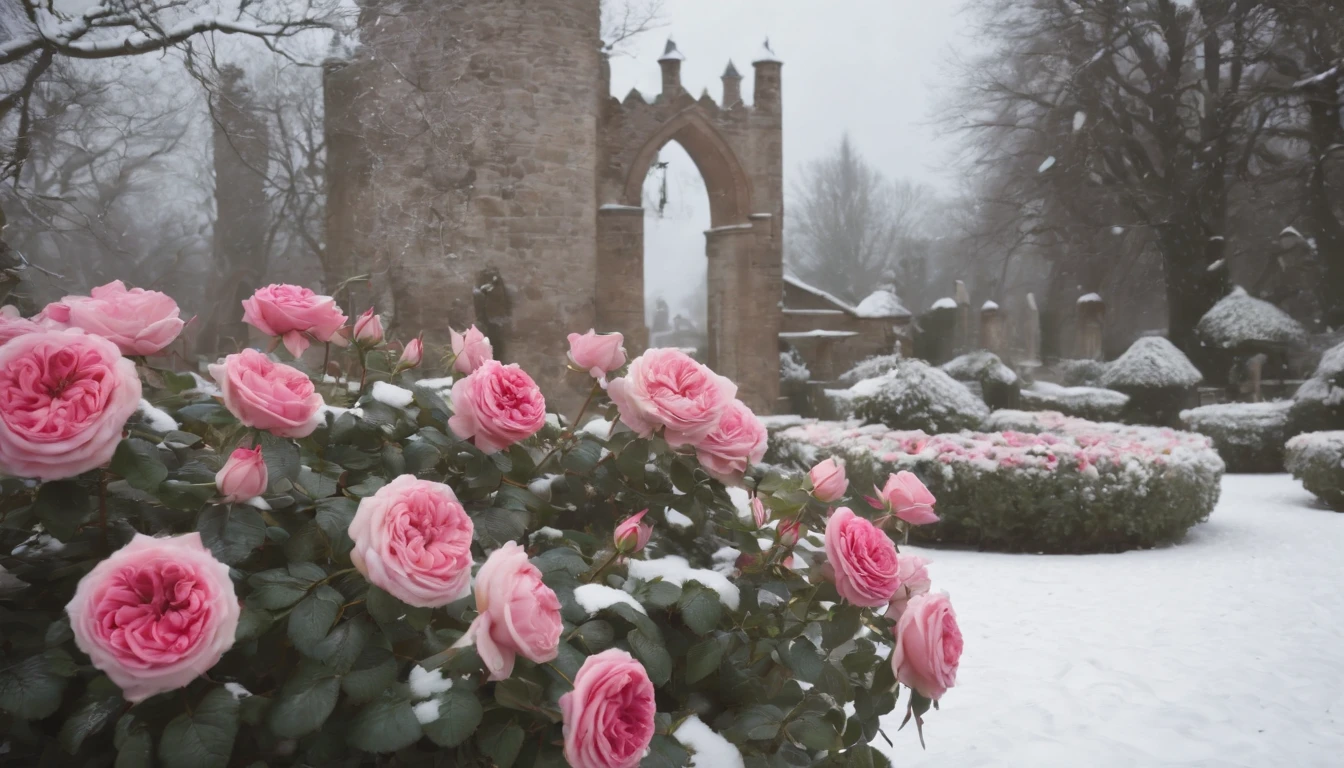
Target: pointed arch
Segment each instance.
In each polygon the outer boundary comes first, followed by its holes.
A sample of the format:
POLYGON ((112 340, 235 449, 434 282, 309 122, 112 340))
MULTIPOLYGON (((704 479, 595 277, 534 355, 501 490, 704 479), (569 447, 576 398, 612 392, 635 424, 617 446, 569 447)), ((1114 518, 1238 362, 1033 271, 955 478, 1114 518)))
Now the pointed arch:
POLYGON ((663 146, 674 140, 681 144, 696 165, 704 181, 710 202, 711 228, 749 223, 752 194, 750 178, 735 153, 721 134, 703 114, 699 106, 691 106, 664 122, 639 149, 630 165, 623 192, 623 204, 631 206, 641 206, 643 185, 649 169, 663 146))

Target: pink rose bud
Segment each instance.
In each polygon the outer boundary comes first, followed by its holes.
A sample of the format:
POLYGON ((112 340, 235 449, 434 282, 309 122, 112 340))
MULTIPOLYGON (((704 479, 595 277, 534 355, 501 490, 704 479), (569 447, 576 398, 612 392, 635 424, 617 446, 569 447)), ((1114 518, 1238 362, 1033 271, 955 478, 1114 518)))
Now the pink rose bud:
POLYGON ((869 521, 854 514, 849 508, 841 507, 834 512, 828 520, 825 532, 825 550, 829 564, 833 570, 837 590, 843 599, 857 606, 874 608, 888 605, 900 586, 898 559, 894 544, 888 536, 869 521))
POLYGON ((617 551, 623 554, 632 554, 643 549, 650 539, 654 528, 648 524, 641 524, 642 519, 649 511, 646 509, 627 519, 617 526, 614 532, 613 539, 614 545, 617 551))
POLYGON ((932 509, 936 500, 916 475, 907 470, 890 475, 885 485, 876 491, 878 498, 868 498, 869 504, 879 509, 883 509, 893 514, 898 518, 914 525, 936 523, 939 519, 932 509))
POLYGON ((243 502, 263 494, 268 489, 268 470, 263 458, 261 445, 253 449, 242 447, 236 448, 216 475, 215 480, 219 492, 226 502, 236 503, 243 502))
POLYGON ((595 379, 604 379, 606 374, 623 367, 627 359, 627 353, 623 346, 623 335, 619 333, 599 334, 592 329, 584 334, 570 333, 568 337, 570 347, 569 357, 575 366, 588 372, 595 379))
POLYGON ((356 342, 364 346, 375 346, 383 342, 384 332, 380 317, 376 314, 374 308, 370 308, 358 317, 353 328, 353 337, 356 342))
POLYGON ((418 367, 421 363, 423 355, 423 343, 420 337, 416 337, 407 343, 397 363, 397 368, 402 369, 412 369, 418 367))
POLYGON ((21 335, 0 347, 0 474, 52 481, 72 477, 108 463, 121 440, 123 427, 140 402, 142 386, 134 363, 123 357, 113 341, 78 330, 48 330, 21 335))
POLYGON ((48 326, 78 328, 113 341, 125 355, 149 355, 161 351, 176 339, 184 326, 177 303, 165 293, 138 288, 128 289, 119 279, 91 290, 90 296, 68 296, 44 310, 42 316, 48 326))
POLYGON ((66 607, 76 644, 121 690, 128 702, 136 703, 160 693, 182 688, 212 668, 233 645, 241 608, 226 565, 216 560, 202 542, 200 533, 156 538, 137 533, 129 543, 100 562, 79 581, 74 597, 66 607))
POLYGON ((809 473, 813 488, 813 496, 818 500, 824 503, 830 503, 843 498, 848 488, 848 482, 844 467, 832 458, 828 458, 814 466, 809 473))
POLYGON ((800 521, 796 519, 792 519, 780 522, 777 528, 777 535, 780 544, 787 548, 791 548, 797 545, 803 534, 803 530, 800 521))
POLYGON ((562 626, 559 601, 556 593, 543 583, 541 572, 530 562, 525 550, 515 542, 508 542, 489 556, 478 572, 474 587, 478 614, 467 631, 467 641, 474 644, 479 655, 489 671, 491 680, 505 680, 511 675, 518 654, 540 665, 557 658, 562 626))
POLYGON ((909 554, 898 554, 898 568, 901 585, 889 606, 886 618, 899 619, 912 597, 930 592, 931 580, 927 570, 928 561, 918 556, 909 554))
POLYGON ((770 519, 770 513, 763 501, 760 497, 753 497, 750 504, 753 520, 755 525, 758 529, 766 525, 770 519))
POLYGON ((768 434, 764 425, 744 403, 735 399, 724 412, 713 430, 694 444, 698 460, 708 474, 728 485, 739 485, 747 469, 752 465, 761 461, 768 447, 768 434))
POLYGON ((455 356, 454 369, 461 373, 468 374, 474 371, 487 361, 493 360, 493 350, 488 338, 473 325, 464 333, 459 333, 450 329, 450 339, 453 352, 455 356))
POLYGON ((271 360, 267 355, 252 349, 245 349, 239 353, 227 356, 223 361, 209 366, 209 371, 220 387, 225 407, 246 426, 269 431, 276 436, 300 438, 310 435, 319 425, 323 401, 308 376, 294 368, 271 360))
POLYGON ((910 600, 895 629, 896 644, 891 656, 891 663, 898 681, 932 700, 938 700, 954 685, 963 649, 963 638, 956 620, 956 615, 946 594, 929 593, 914 596, 910 600))
POLYGON ((622 422, 641 437, 647 438, 661 428, 668 443, 674 447, 697 443, 717 428, 721 418, 734 401, 738 389, 734 383, 676 349, 659 348, 649 350, 632 362, 626 375, 609 382, 608 393, 618 409, 622 422))
POLYGON ((354 545, 350 555, 353 565, 370 582, 407 604, 430 608, 446 605, 470 593, 472 559, 471 546, 475 527, 450 486, 406 474, 400 476, 361 501, 347 531, 354 545))
POLYGON ((341 346, 344 340, 337 334, 346 322, 346 317, 332 297, 319 295, 304 287, 286 284, 272 284, 259 289, 248 299, 243 301, 244 321, 269 336, 281 338, 287 350, 297 359, 307 348, 309 336, 323 342, 333 342, 341 346))
POLYGON ((586 658, 574 678, 573 689, 559 698, 563 724, 563 751, 567 764, 573 768, 637 768, 648 749, 655 731, 656 706, 654 687, 643 665, 626 652, 618 649, 610 649, 586 658))

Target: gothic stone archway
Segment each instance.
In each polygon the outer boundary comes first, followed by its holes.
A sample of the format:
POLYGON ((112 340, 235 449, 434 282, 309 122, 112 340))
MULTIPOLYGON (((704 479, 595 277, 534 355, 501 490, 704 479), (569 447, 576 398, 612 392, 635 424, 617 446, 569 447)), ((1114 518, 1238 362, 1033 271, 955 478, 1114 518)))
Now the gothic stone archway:
POLYGON ((662 61, 663 91, 652 104, 635 90, 622 102, 612 99, 605 105, 598 145, 604 161, 600 169, 597 238, 596 316, 600 327, 624 332, 631 350, 645 348, 649 339, 644 317, 644 215, 641 198, 644 180, 660 149, 672 140, 683 146, 703 177, 710 200, 711 228, 705 233, 708 270, 708 362, 716 371, 737 381, 741 398, 759 413, 772 413, 779 393, 778 337, 781 319, 779 304, 782 291, 782 140, 779 92, 780 64, 769 55, 756 62, 756 103, 748 108, 740 98, 740 77, 731 64, 724 75, 724 104, 715 103, 707 94, 695 100, 680 87, 680 55, 671 43, 662 61))

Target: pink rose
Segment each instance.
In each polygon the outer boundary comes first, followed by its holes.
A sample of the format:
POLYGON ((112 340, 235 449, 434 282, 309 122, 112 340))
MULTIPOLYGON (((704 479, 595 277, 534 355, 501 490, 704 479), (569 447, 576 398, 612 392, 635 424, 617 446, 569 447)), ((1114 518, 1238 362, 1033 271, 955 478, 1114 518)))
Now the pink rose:
POLYGON ((398 370, 406 370, 418 367, 421 363, 423 355, 423 343, 421 338, 417 337, 406 344, 396 366, 398 370))
POLYGON ((963 648, 963 638, 956 620, 956 615, 946 594, 926 593, 911 598, 895 629, 896 644, 891 657, 892 666, 898 681, 930 699, 938 700, 954 685, 963 648))
POLYGON ((48 324, 78 328, 113 341, 125 355, 150 355, 158 352, 174 341, 184 326, 178 306, 171 297, 161 292, 137 288, 127 289, 122 281, 117 280, 92 289, 90 296, 67 296, 45 309, 41 315, 48 324))
POLYGON ((44 330, 43 326, 32 320, 21 317, 18 309, 11 305, 0 306, 0 344, 3 344, 19 336, 44 330))
POLYGON ((888 536, 869 521, 854 514, 849 508, 841 507, 834 512, 827 521, 824 539, 825 553, 834 572, 837 590, 843 599, 857 606, 873 608, 888 605, 900 586, 899 569, 895 546, 888 536))
POLYGON ((485 362, 493 359, 493 349, 487 337, 473 325, 464 333, 460 334, 450 329, 450 337, 451 345, 455 358, 453 368, 459 372, 466 374, 473 372, 485 362))
POLYGON ((619 333, 599 334, 592 329, 583 335, 572 333, 568 335, 570 360, 580 369, 587 370, 593 378, 603 380, 606 374, 623 366, 627 359, 627 353, 623 346, 623 335, 619 333))
POLYGON ((714 430, 723 414, 734 401, 737 389, 735 384, 695 361, 679 349, 650 349, 632 362, 626 376, 615 379, 609 385, 609 395, 618 408, 622 421, 642 437, 649 437, 659 428, 665 428, 664 437, 674 447, 697 442, 714 430))
POLYGON ((467 636, 490 671, 489 680, 505 680, 511 675, 517 654, 539 664, 557 659, 562 625, 559 602, 555 592, 543 583, 540 571, 530 563, 525 550, 515 542, 508 542, 489 556, 478 572, 475 583, 475 593, 478 615, 468 629, 467 636))
POLYGON ((900 554, 898 558, 898 573, 901 584, 889 606, 886 616, 893 619, 898 619, 906 608, 910 599, 915 596, 928 593, 931 587, 931 579, 927 570, 928 561, 918 556, 909 554, 900 554))
POLYGON ((613 535, 613 543, 616 550, 623 554, 632 554, 643 549, 651 538, 653 529, 651 525, 640 523, 649 510, 645 509, 622 522, 615 529, 613 535))
POLYGON ((868 502, 876 508, 885 510, 893 514, 898 518, 914 525, 936 523, 939 519, 932 509, 936 500, 916 475, 907 470, 890 475, 884 487, 875 490, 879 498, 868 498, 868 502))
POLYGON ((799 520, 795 519, 779 522, 777 529, 777 535, 780 545, 789 548, 796 546, 803 535, 804 531, 799 520))
POLYGON ((751 499, 750 506, 755 527, 759 529, 765 526, 770 521, 770 513, 761 498, 758 496, 751 499))
POLYGON ((348 319, 332 297, 319 295, 307 288, 288 284, 272 284, 259 289, 248 299, 243 301, 244 321, 269 336, 282 338, 286 348, 294 357, 298 357, 309 347, 308 335, 322 342, 335 341, 339 346, 342 342, 336 334, 348 319))
POLYGON ((727 484, 739 484, 749 466, 760 461, 763 457, 767 448, 768 436, 766 428, 748 407, 739 400, 734 400, 723 413, 714 429, 694 444, 699 462, 710 475, 727 484))
POLYGON ((216 475, 215 480, 219 493, 227 503, 243 502, 263 494, 268 489, 268 470, 263 457, 261 445, 253 449, 242 447, 236 448, 216 475))
POLYGON ((308 377, 293 367, 275 362, 266 355, 253 349, 245 349, 239 353, 227 356, 221 363, 209 365, 209 371, 220 387, 224 405, 245 426, 266 430, 277 436, 299 438, 309 436, 318 427, 323 400, 308 377))
POLYGON ((454 383, 450 394, 454 414, 449 420, 449 427, 459 439, 475 438, 476 447, 489 455, 533 435, 545 425, 545 400, 535 382, 516 364, 505 366, 496 361, 490 360, 483 363, 472 373, 454 383))
POLYGON ((828 458, 814 466, 809 473, 813 488, 813 496, 818 500, 824 503, 831 503, 843 498, 848 488, 848 482, 844 467, 832 458, 828 458))
POLYGON ((399 476, 370 496, 362 499, 347 532, 355 544, 351 554, 353 565, 372 583, 405 603, 419 607, 438 607, 460 599, 470 591, 472 559, 471 548, 474 526, 451 488, 445 484, 419 479, 410 474, 399 476))
POLYGON ((366 346, 375 346, 383 342, 384 330, 379 316, 375 312, 375 308, 371 307, 358 317, 353 326, 353 339, 359 344, 366 346))
POLYGON ((135 704, 156 694, 184 687, 213 667, 232 646, 241 610, 227 566, 216 560, 203 544, 199 532, 157 539, 137 533, 132 541, 102 561, 80 580, 75 595, 66 607, 76 644, 122 691, 127 700, 135 704))
POLYGON ((114 342, 79 330, 53 330, 24 334, 0 346, 0 473, 51 481, 71 477, 108 463, 121 439, 124 424, 139 405, 142 389, 134 363, 122 357, 114 342))
POLYGON ((586 659, 575 676, 573 690, 561 696, 559 702, 563 719, 564 757, 572 768, 635 768, 641 761, 654 735, 656 708, 654 687, 642 665, 626 652, 618 649, 609 649, 586 659))

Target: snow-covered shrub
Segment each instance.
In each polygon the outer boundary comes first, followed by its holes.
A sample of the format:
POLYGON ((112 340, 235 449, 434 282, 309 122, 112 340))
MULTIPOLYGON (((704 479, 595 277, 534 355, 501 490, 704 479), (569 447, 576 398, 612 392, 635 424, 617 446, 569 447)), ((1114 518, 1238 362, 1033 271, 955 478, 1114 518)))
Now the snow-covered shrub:
POLYGON ((1021 406, 1024 410, 1043 411, 1057 411, 1069 416, 1095 421, 1112 422, 1120 420, 1130 399, 1129 395, 1113 390, 1095 387, 1079 386, 1067 387, 1039 380, 1021 391, 1021 406))
POLYGON ((894 429, 916 429, 931 432, 945 432, 977 428, 990 412, 984 402, 965 387, 942 371, 922 361, 910 359, 901 361, 886 373, 878 377, 861 381, 847 391, 855 417, 870 423, 880 423, 894 429))
POLYGON ((1069 387, 1078 386, 1086 386, 1093 387, 1099 384, 1107 369, 1108 365, 1102 361, 1091 359, 1064 359, 1055 364, 1062 384, 1069 387))
POLYGON ((1305 343, 1306 332, 1302 325, 1273 304, 1249 295, 1244 288, 1237 286, 1232 292, 1214 305, 1199 321, 1196 330, 1202 342, 1211 347, 1230 350, 1250 344, 1274 345, 1286 347, 1305 343))
POLYGON ((1335 510, 1344 512, 1344 431, 1325 431, 1300 434, 1290 439, 1285 446, 1285 466, 1291 474, 1302 482, 1305 488, 1335 510))
POLYGON ((1322 356, 1312 376, 1302 384, 1294 395, 1290 420, 1293 434, 1314 431, 1344 430, 1344 343, 1328 349, 1322 356))
POLYGON ((870 357, 860 362, 839 377, 839 382, 847 386, 852 386, 860 381, 880 377, 899 365, 904 358, 899 354, 870 357))
POLYGON ((811 374, 801 355, 796 349, 791 348, 780 353, 780 371, 781 383, 806 384, 811 378, 811 374))
POLYGON ((1125 353, 1108 365, 1100 381, 1102 386, 1125 393, 1131 397, 1126 409, 1126 420, 1133 423, 1172 426, 1179 425, 1179 412, 1192 403, 1195 388, 1203 378, 1201 373, 1177 347, 1163 337, 1151 336, 1138 339, 1125 353))
POLYGON ((1210 437, 1231 473, 1276 473, 1284 470, 1283 447, 1289 436, 1291 400, 1257 403, 1229 403, 1204 406, 1180 412, 1180 417, 1186 429, 1210 437))
POLYGON ((940 369, 959 382, 973 382, 979 387, 982 398, 991 409, 1018 407, 1021 384, 1020 378, 1014 370, 1002 362, 998 356, 986 350, 979 350, 959 356, 941 366, 940 369))
MULTIPOLYGON (((331 375, 249 348, 209 368, 219 385, 173 367, 183 355, 125 358, 111 339, 52 329, 1 312, 4 398, 0 413, 0 764, 220 768, 248 766, 564 766, 574 731, 621 728, 622 765, 890 765, 869 743, 898 701, 919 721, 932 702, 898 687, 891 661, 894 619, 841 599, 820 550, 829 508, 812 498, 808 476, 749 466, 762 437, 719 377, 673 349, 647 352, 627 365, 618 340, 588 338, 612 353, 594 364, 571 338, 571 375, 590 386, 591 399, 571 421, 547 412, 541 389, 521 368, 499 364, 482 336, 455 338, 454 370, 413 381, 424 350, 416 341, 398 355, 370 311, 349 346, 329 348, 331 375), (581 684, 585 670, 620 665, 608 684, 581 684), (607 713, 581 718, 584 701, 611 695, 607 713), (689 445, 671 447, 663 426, 675 419, 689 445), (732 492, 707 472, 711 457, 718 476, 742 475, 732 492), (65 419, 47 419, 57 399, 70 406, 65 419), (610 377, 608 390, 589 377, 593 369, 610 377), (661 410, 665 397, 680 404, 676 415, 661 410), (575 430, 587 410, 602 416, 575 430)), ((293 349, 351 334, 333 299, 281 285, 272 300, 294 311, 247 317, 293 349)), ((127 311, 113 325, 135 344, 150 321, 172 343, 172 318, 127 311)), ((88 317, 98 298, 66 297, 88 317)), ((867 542, 881 549, 892 536, 873 527, 867 542)))
POLYGON ((1053 413, 999 411, 989 419, 993 427, 1016 426, 1030 430, 929 436, 923 432, 890 430, 880 425, 813 421, 778 433, 772 453, 776 460, 801 467, 825 457, 843 458, 855 495, 899 469, 914 471, 938 498, 939 524, 913 529, 912 540, 970 546, 1003 551, 1052 552, 1103 552, 1157 546, 1178 541, 1190 527, 1207 518, 1218 499, 1224 464, 1205 436, 1162 428, 1098 424, 1053 413))

